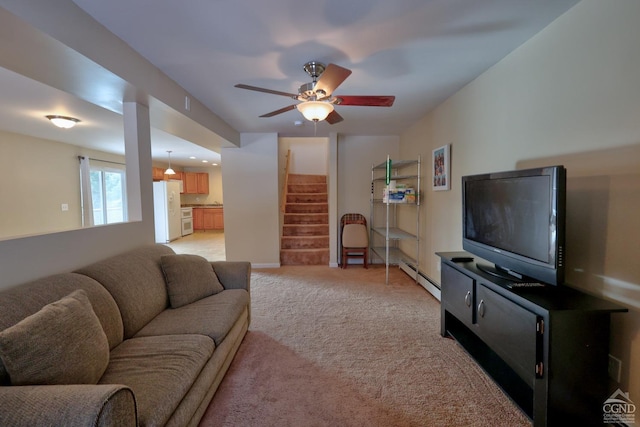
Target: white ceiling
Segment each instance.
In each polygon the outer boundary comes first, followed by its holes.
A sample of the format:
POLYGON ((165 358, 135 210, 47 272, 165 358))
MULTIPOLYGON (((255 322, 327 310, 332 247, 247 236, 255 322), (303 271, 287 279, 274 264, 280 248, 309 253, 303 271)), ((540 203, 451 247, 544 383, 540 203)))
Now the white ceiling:
POLYGON ((334 92, 339 95, 396 95, 395 105, 391 108, 338 106, 337 110, 345 120, 335 125, 320 123, 317 130, 319 136, 331 131, 348 134, 398 134, 424 116, 427 112, 541 30, 579 0, 224 0, 210 1, 141 0, 73 1, 177 82, 239 132, 272 132, 292 136, 313 136, 313 124, 307 121, 304 127, 295 127, 293 122, 303 117, 296 109, 271 118, 258 117, 293 103, 285 97, 233 88, 237 82, 296 94, 299 85, 311 81, 301 67, 310 60, 336 64, 352 70, 353 74, 334 92))
MULTIPOLYGON (((0 129, 11 132, 72 144, 110 153, 125 154, 123 124, 121 115, 82 100, 64 92, 0 67, 0 86, 2 90, 0 101, 0 129), (44 116, 52 114, 74 116, 80 111, 82 120, 74 129, 59 129, 52 125, 44 116)), ((151 131, 152 149, 152 157, 167 164, 168 158, 167 150, 171 150, 172 163, 178 166, 201 167, 220 162, 220 154, 152 127, 151 131), (207 165, 201 162, 207 159, 207 165)))
MULTIPOLYGON (((275 132, 282 136, 325 136, 330 132, 365 135, 397 135, 423 117, 432 109, 530 38, 580 0, 317 0, 310 2, 295 0, 107 0, 72 0, 80 7, 137 51, 239 132, 275 132), (336 64, 354 71, 333 94, 340 95, 395 95, 393 107, 336 106, 345 121, 332 125, 321 121, 316 128, 295 109, 270 118, 258 117, 296 102, 285 97, 235 88, 234 84, 241 83, 295 94, 299 86, 311 81, 301 67, 310 60, 336 64), (301 119, 304 126, 294 126, 301 119)), ((154 129, 152 141, 154 159, 165 157, 167 148, 178 152, 172 158, 178 166, 184 151, 201 148, 203 158, 209 151, 154 129)), ((103 117, 121 131, 121 116, 90 105, 85 111, 103 117)), ((43 115, 48 114, 65 94, 52 93, 48 104, 39 104, 43 115)), ((108 144, 113 135, 79 136, 108 144)), ((0 122, 3 129, 18 121, 14 117, 0 122)), ((0 78, 8 78, 7 73, 0 73, 0 78)))

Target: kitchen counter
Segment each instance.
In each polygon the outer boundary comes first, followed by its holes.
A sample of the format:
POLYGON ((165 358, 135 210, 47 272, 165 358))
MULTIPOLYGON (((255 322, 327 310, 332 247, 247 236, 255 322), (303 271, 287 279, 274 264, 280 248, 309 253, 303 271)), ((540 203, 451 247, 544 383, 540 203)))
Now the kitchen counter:
POLYGON ((222 204, 184 204, 180 206, 182 207, 201 208, 216 208, 220 209, 224 207, 223 206, 222 204))

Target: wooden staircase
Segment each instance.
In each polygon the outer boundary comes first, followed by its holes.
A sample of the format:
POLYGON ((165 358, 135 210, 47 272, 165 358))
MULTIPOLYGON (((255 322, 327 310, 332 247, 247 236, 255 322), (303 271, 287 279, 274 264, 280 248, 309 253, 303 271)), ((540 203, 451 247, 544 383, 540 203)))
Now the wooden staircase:
POLYGON ((280 261, 282 265, 329 265, 329 235, 328 202, 326 175, 312 175, 288 174, 286 198, 284 208, 284 220, 281 241, 280 261))

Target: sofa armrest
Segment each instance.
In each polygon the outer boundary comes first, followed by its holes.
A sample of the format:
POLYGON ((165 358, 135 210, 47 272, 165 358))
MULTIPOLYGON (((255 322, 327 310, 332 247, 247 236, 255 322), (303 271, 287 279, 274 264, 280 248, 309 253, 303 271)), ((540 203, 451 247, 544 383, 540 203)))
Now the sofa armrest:
POLYGON ((86 426, 90 425, 103 427, 110 426, 130 426, 135 427, 137 423, 137 417, 135 397, 131 389, 122 385, 44 385, 40 386, 14 386, 0 387, 0 426, 28 426, 45 425, 86 426))
POLYGON ((242 261, 215 261, 211 263, 216 274, 220 282, 225 289, 244 289, 250 292, 250 285, 251 263, 242 261))

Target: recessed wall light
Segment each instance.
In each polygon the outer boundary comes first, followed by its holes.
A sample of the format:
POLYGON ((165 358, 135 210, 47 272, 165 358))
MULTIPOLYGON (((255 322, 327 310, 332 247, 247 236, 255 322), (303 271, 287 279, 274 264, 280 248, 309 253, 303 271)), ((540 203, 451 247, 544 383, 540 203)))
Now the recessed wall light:
POLYGON ((202 160, 202 163, 208 163, 208 160, 202 160))
POLYGON ((197 157, 193 156, 188 157, 193 160, 196 159, 196 158, 197 157))

